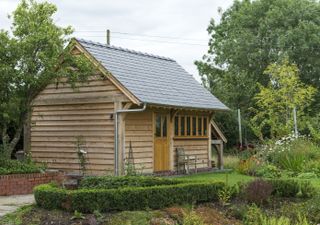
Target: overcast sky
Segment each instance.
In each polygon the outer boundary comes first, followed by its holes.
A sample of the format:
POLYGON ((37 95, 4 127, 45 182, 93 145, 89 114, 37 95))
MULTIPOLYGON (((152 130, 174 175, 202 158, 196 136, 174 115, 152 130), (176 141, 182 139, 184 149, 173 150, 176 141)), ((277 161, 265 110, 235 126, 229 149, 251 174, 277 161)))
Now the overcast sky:
MULTIPOLYGON (((231 6, 233 0, 133 0, 61 0, 48 0, 57 5, 58 11, 55 17, 56 23, 63 26, 70 25, 75 29, 75 37, 106 43, 106 29, 111 29, 111 44, 117 46, 168 57, 175 59, 179 63, 198 80, 200 80, 198 74, 194 61, 200 59, 208 49, 208 35, 206 30, 211 18, 218 22, 219 18, 218 8, 220 7, 224 10, 231 6), (148 36, 173 37, 173 38, 146 37, 148 36), (145 36, 135 36, 120 33, 127 33, 145 36)), ((6 17, 18 6, 19 0, 0 0, 0 29, 9 29, 11 21, 6 17)))

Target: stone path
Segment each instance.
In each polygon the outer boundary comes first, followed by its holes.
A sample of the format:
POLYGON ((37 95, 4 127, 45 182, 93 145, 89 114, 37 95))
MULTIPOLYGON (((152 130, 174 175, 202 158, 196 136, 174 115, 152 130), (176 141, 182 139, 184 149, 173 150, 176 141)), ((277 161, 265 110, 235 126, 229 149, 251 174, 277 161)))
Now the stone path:
POLYGON ((0 217, 4 216, 5 214, 10 213, 15 211, 20 207, 26 205, 33 204, 34 202, 34 197, 31 193, 30 195, 25 195, 7 196, 0 196, 0 217))

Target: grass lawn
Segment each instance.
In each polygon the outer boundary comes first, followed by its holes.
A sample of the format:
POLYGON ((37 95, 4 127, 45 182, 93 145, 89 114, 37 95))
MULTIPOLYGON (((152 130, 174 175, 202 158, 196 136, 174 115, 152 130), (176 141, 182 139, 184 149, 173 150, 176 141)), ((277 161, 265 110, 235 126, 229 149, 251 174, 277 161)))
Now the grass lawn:
POLYGON ((228 180, 228 184, 233 185, 238 183, 239 182, 247 182, 254 179, 254 177, 248 176, 233 172, 232 173, 218 172, 209 172, 205 173, 202 173, 189 175, 177 178, 180 179, 197 180, 197 181, 201 180, 212 181, 220 181, 225 182, 227 178, 228 180))
MULTIPOLYGON (((239 182, 247 182, 252 180, 255 179, 254 177, 240 174, 235 172, 230 173, 220 172, 206 172, 208 173, 203 173, 188 175, 177 178, 179 179, 183 179, 200 180, 204 180, 209 181, 207 180, 217 181, 221 181, 225 182, 226 180, 226 176, 228 176, 228 183, 231 185, 237 184, 239 182)), ((319 190, 320 190, 320 179, 318 178, 312 178, 314 179, 309 179, 310 182, 319 190)))

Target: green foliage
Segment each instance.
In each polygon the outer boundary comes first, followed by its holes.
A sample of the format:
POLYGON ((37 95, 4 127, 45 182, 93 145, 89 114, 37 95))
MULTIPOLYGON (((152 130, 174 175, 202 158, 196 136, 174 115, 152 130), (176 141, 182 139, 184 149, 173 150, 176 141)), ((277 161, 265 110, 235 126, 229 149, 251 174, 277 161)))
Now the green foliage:
POLYGON ((317 194, 317 190, 312 184, 310 181, 304 181, 300 183, 300 194, 302 198, 310 198, 316 195, 317 194))
POLYGON ((255 157, 250 157, 250 158, 243 160, 241 160, 238 166, 237 171, 242 174, 249 175, 251 175, 255 176, 257 168, 259 168, 259 163, 255 157))
POLYGON ((320 223, 320 195, 318 195, 308 201, 304 204, 304 208, 307 213, 307 216, 310 221, 312 221, 317 224, 320 223))
POLYGON ((19 174, 36 173, 43 172, 45 169, 45 167, 37 165, 32 162, 26 162, 15 160, 10 160, 0 159, 0 175, 13 174, 19 174))
POLYGON ((36 201, 39 206, 48 209, 56 209, 77 210, 81 212, 92 212, 96 210, 103 212, 114 210, 136 210, 149 208, 154 209, 162 208, 176 204, 180 204, 198 202, 206 202, 216 200, 218 199, 217 193, 226 185, 220 182, 203 182, 201 183, 187 183, 171 185, 166 185, 146 187, 128 187, 117 189, 89 189, 67 190, 51 186, 52 185, 41 185, 35 188, 34 192, 36 201))
POLYGON ((295 217, 295 218, 283 216, 277 217, 267 215, 259 208, 255 205, 251 205, 248 209, 243 221, 245 225, 257 225, 255 224, 264 225, 311 225, 308 221, 306 215, 299 212, 298 213, 295 217))
POLYGON ((254 115, 251 119, 252 128, 255 133, 261 140, 265 140, 265 137, 278 138, 288 135, 293 131, 293 111, 295 107, 299 111, 298 118, 302 118, 304 110, 311 104, 314 95, 316 91, 314 87, 303 84, 299 78, 299 68, 294 64, 290 64, 286 58, 280 64, 274 63, 268 66, 264 72, 265 75, 269 77, 269 82, 267 86, 259 85, 259 92, 254 96, 255 103, 254 110, 253 108, 254 115))
POLYGON ((297 178, 302 179, 313 179, 318 177, 317 174, 316 174, 313 172, 305 172, 307 173, 302 173, 298 174, 297 178))
POLYGON ((271 164, 264 164, 259 167, 258 167, 256 171, 256 175, 259 177, 270 178, 280 178, 281 176, 281 171, 275 166, 271 164))
POLYGON ((183 221, 182 225, 205 225, 204 221, 203 220, 200 216, 197 215, 195 211, 191 210, 191 211, 186 213, 185 211, 183 217, 183 221))
POLYGON ((218 191, 218 197, 219 203, 223 206, 224 206, 228 205, 230 200, 232 196, 234 191, 233 190, 230 186, 225 186, 224 188, 218 191))
POLYGON ((3 158, 10 158, 12 152, 20 138, 23 126, 27 119, 29 119, 30 107, 31 102, 38 93, 48 84, 61 78, 67 78, 68 82, 75 88, 75 81, 85 81, 87 77, 91 74, 92 66, 90 62, 82 55, 78 57, 73 56, 70 52, 72 44, 65 48, 69 40, 69 36, 72 32, 71 27, 62 28, 55 24, 53 17, 57 10, 56 6, 48 2, 39 2, 32 0, 22 0, 10 17, 12 20, 11 32, 0 30, 0 129, 2 145, 1 154, 3 158))
POLYGON ((273 190, 272 194, 281 197, 296 197, 300 191, 300 183, 298 180, 292 179, 271 179, 268 181, 272 184, 273 190))
POLYGON ((72 215, 71 220, 80 219, 85 219, 85 217, 82 213, 77 211, 78 210, 75 210, 73 216, 72 215))
MULTIPOLYGON (((208 53, 201 60, 196 62, 199 72, 208 88, 220 99, 233 109, 241 108, 244 119, 250 118, 250 113, 248 109, 253 106, 253 97, 258 91, 257 83, 265 87, 270 80, 267 76, 262 76, 263 72, 271 63, 278 62, 284 57, 288 57, 290 61, 296 63, 300 71, 300 78, 305 84, 312 85, 319 89, 320 87, 320 82, 318 78, 320 71, 318 51, 320 47, 320 38, 318 35, 320 32, 320 5, 319 1, 307 0, 259 0, 251 1, 247 0, 243 1, 234 1, 233 5, 223 12, 219 24, 212 20, 209 25, 207 30, 210 36, 208 53)), ((237 140, 236 118, 234 113, 232 118, 224 114, 219 117, 223 121, 224 129, 232 141, 237 140)), ((320 105, 320 92, 315 99, 316 100, 310 108, 314 112, 318 113, 320 105)), ((249 137, 250 130, 245 126, 249 137)))
POLYGON ((164 185, 172 185, 182 183, 187 181, 172 179, 155 177, 151 176, 120 176, 116 177, 112 176, 102 176, 100 177, 94 176, 92 177, 85 177, 81 180, 80 184, 80 188, 85 189, 85 188, 90 189, 114 189, 126 187, 144 187, 164 185))

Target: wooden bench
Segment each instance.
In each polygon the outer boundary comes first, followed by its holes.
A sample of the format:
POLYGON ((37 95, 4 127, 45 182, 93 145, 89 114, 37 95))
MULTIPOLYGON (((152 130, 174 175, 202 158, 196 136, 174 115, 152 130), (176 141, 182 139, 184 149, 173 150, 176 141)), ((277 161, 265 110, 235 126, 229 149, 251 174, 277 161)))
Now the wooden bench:
POLYGON ((183 172, 187 174, 189 174, 190 170, 190 165, 192 165, 193 163, 194 167, 195 173, 197 173, 197 155, 192 155, 186 154, 184 148, 180 147, 178 147, 176 148, 177 158, 177 169, 178 175, 181 171, 181 165, 183 168, 183 172))

